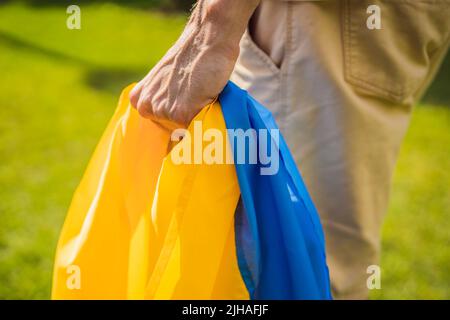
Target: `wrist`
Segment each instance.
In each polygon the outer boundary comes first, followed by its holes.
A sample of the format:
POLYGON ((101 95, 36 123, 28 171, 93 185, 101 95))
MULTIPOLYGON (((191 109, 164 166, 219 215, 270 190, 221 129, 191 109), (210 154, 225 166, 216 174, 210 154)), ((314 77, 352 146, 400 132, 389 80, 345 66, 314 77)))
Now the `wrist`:
POLYGON ((223 41, 238 44, 248 25, 250 19, 253 13, 259 4, 261 0, 201 0, 199 3, 200 8, 203 12, 201 14, 202 25, 206 28, 210 29, 213 37, 218 41, 223 41))
POLYGON ((199 2, 203 8, 205 17, 211 20, 215 20, 219 22, 230 24, 246 24, 261 1, 262 0, 200 0, 199 2))

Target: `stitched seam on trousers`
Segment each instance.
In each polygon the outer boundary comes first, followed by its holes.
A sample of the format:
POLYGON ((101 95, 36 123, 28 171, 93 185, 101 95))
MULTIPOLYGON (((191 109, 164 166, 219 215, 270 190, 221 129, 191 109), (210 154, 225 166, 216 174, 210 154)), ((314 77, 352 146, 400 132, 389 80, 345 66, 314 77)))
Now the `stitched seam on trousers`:
POLYGON ((261 48, 255 43, 250 34, 249 29, 247 29, 246 33, 244 36, 244 40, 247 44, 247 47, 250 48, 263 64, 269 68, 271 72, 278 76, 278 74, 279 76, 281 71, 270 58, 265 52, 263 52, 261 48))
POLYGON ((366 86, 366 89, 377 91, 381 94, 385 94, 390 97, 396 99, 394 100, 402 99, 407 91, 408 87, 405 86, 394 91, 367 81, 358 74, 355 73, 352 67, 354 65, 355 61, 352 54, 352 50, 358 50, 353 46, 354 40, 354 35, 352 29, 352 12, 350 1, 352 0, 347 0, 347 18, 348 42, 349 64, 349 75, 353 81, 357 83, 361 86, 366 86))
POLYGON ((292 48, 293 16, 293 3, 288 2, 286 7, 287 13, 286 19, 285 42, 285 52, 282 66, 281 71, 281 76, 279 90, 281 105, 281 112, 282 120, 280 125, 283 130, 285 126, 286 118, 290 112, 292 107, 288 100, 289 100, 289 87, 288 82, 289 72, 292 52, 292 48))
POLYGON ((344 34, 345 41, 344 46, 344 56, 346 60, 345 65, 345 71, 346 77, 349 82, 354 84, 358 86, 362 89, 373 91, 378 94, 386 96, 394 100, 399 101, 404 100, 405 94, 409 88, 405 86, 394 91, 367 81, 360 77, 360 75, 354 73, 353 66, 355 62, 352 53, 353 50, 356 50, 353 45, 353 33, 351 29, 352 22, 351 17, 352 13, 350 0, 344 0, 344 20, 345 22, 344 29, 345 27, 344 34))
POLYGON ((450 45, 450 31, 446 34, 446 39, 440 48, 439 48, 432 53, 440 57, 434 59, 430 65, 428 74, 426 78, 422 82, 416 91, 415 90, 413 97, 416 102, 428 87, 435 77, 440 68, 441 65, 444 60, 446 55, 446 51, 447 51, 450 45))
MULTIPOLYGON (((352 52, 358 50, 354 45, 354 35, 351 27, 352 25, 352 15, 354 12, 351 8, 351 0, 345 0, 344 6, 345 36, 346 43, 344 43, 344 56, 346 60, 344 71, 345 69, 346 80, 364 90, 382 95, 399 103, 403 103, 407 98, 411 97, 416 98, 423 88, 427 83, 428 78, 427 76, 416 89, 413 84, 409 83, 397 86, 395 89, 375 84, 364 79, 364 74, 356 73, 352 66, 355 64, 354 58, 352 52)), ((405 5, 413 3, 417 3, 433 5, 445 5, 450 3, 450 0, 413 0, 383 0, 387 3, 399 3, 405 5)))

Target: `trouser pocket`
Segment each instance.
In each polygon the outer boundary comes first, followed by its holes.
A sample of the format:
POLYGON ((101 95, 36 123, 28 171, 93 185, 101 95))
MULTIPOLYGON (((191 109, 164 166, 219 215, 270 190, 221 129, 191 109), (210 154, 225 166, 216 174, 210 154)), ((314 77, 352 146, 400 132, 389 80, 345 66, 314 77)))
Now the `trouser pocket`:
POLYGON ((357 90, 366 94, 373 95, 401 104, 413 103, 427 83, 427 79, 437 66, 444 55, 448 46, 450 23, 450 0, 344 0, 343 5, 343 28, 345 79, 357 90))

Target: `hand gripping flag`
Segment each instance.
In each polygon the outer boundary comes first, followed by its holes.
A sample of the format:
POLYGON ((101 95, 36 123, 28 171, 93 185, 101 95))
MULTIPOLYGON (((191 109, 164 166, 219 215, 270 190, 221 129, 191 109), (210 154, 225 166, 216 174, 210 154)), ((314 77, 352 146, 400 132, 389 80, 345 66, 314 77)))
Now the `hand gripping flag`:
MULTIPOLYGON (((229 83, 217 101, 206 107, 197 115, 183 139, 174 146, 169 132, 152 122, 142 118, 129 104, 130 86, 122 92, 118 107, 95 151, 74 196, 61 233, 56 252, 52 292, 53 299, 327 299, 331 297, 324 251, 324 240, 318 216, 281 134, 277 139, 277 127, 269 112, 234 84, 229 83), (229 137, 218 152, 222 154, 231 154, 231 163, 178 162, 173 154, 181 150, 197 150, 196 141, 187 137, 196 135, 196 123, 201 123, 202 131, 215 130, 215 138, 229 137), (248 129, 258 130, 267 129, 270 134, 257 136, 255 141, 257 149, 266 147, 280 157, 275 172, 261 174, 267 167, 267 161, 241 162, 238 155, 242 144, 236 143, 236 130, 246 133, 248 129)), ((244 155, 249 155, 251 146, 244 145, 244 155)), ((208 141, 202 141, 200 150, 207 148, 208 141)), ((194 151, 191 156, 195 159, 198 154, 194 151)))

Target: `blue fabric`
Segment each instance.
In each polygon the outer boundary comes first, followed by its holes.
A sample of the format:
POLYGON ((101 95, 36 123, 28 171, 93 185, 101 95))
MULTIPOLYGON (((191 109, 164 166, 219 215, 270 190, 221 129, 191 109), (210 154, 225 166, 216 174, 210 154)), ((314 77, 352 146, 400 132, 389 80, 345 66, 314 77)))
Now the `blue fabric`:
MULTIPOLYGON (((234 157, 235 165, 241 192, 241 200, 236 211, 235 222, 235 230, 238 262, 241 273, 250 295, 251 299, 331 299, 328 269, 326 263, 324 237, 318 214, 304 184, 291 154, 281 134, 277 137, 278 128, 270 112, 231 81, 225 88, 219 97, 227 129, 240 129, 245 130, 254 129, 257 133, 261 129, 272 130, 266 137, 254 134, 258 150, 265 148, 279 153, 279 167, 274 175, 261 175, 261 169, 269 167, 264 160, 253 163, 238 161, 238 146, 235 135, 229 135, 234 157)), ((247 144, 246 156, 249 156, 251 150, 247 144)))

